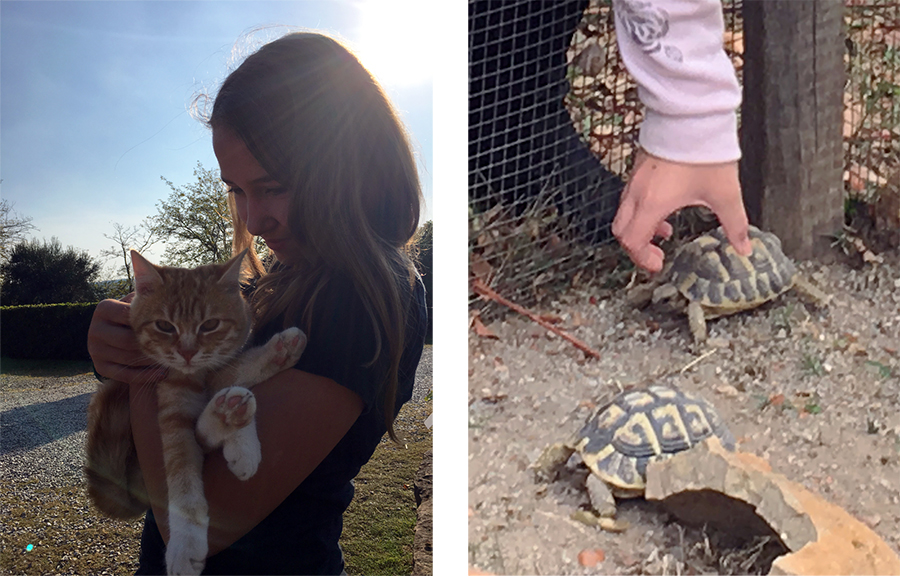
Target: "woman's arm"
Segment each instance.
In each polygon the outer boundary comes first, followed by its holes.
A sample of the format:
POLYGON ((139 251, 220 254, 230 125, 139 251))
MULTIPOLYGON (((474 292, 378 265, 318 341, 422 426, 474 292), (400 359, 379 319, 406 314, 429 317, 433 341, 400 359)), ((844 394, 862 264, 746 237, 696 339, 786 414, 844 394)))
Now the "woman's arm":
MULTIPOLYGON (((257 404, 257 428, 262 451, 262 459, 256 474, 245 482, 238 480, 229 470, 220 450, 207 454, 203 479, 209 507, 209 556, 213 555, 227 547, 248 532, 273 511, 319 464, 347 432, 362 412, 363 402, 357 394, 329 379, 293 369, 289 369, 254 387, 257 404)), ((168 542, 166 483, 157 414, 157 395, 147 388, 133 383, 131 389, 132 427, 142 472, 153 505, 154 515, 164 540, 168 542)))

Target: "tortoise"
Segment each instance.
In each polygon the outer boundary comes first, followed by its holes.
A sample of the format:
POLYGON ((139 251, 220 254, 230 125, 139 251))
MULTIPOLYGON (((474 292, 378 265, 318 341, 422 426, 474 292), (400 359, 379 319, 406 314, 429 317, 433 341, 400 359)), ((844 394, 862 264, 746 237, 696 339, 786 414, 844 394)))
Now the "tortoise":
POLYGON ((823 292, 802 278, 793 262, 782 251, 780 239, 773 233, 762 231, 753 226, 749 226, 749 236, 753 251, 749 258, 739 255, 729 242, 721 226, 678 248, 658 280, 629 295, 629 299, 639 306, 661 302, 688 315, 690 327, 695 342, 702 343, 707 339, 706 320, 728 315, 757 307, 792 289, 817 306, 829 300, 823 292))
POLYGON ((702 398, 669 386, 653 385, 624 391, 593 413, 580 430, 567 441, 547 446, 532 467, 539 481, 555 480, 559 468, 575 455, 590 470, 585 482, 593 511, 574 513, 573 518, 612 531, 623 531, 627 525, 614 519, 616 512, 614 498, 636 498, 644 495, 647 465, 651 462, 664 460, 679 452, 689 449, 714 434, 728 451, 735 450, 735 439, 710 403, 702 398))

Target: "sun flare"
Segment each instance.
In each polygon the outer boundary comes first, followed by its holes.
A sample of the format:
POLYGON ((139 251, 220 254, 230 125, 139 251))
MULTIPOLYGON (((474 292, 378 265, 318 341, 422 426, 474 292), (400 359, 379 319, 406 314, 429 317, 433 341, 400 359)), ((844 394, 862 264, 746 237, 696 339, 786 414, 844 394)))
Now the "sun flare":
POLYGON ((433 45, 429 32, 437 24, 433 20, 432 2, 426 0, 363 0, 357 4, 359 26, 354 47, 360 59, 382 84, 389 86, 413 86, 431 81, 435 52, 441 48, 433 45))

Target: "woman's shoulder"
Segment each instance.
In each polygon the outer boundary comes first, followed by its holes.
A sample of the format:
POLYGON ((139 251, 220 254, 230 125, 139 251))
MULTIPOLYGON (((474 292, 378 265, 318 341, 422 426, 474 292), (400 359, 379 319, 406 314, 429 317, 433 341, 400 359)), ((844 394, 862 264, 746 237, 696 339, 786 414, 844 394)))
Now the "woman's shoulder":
MULTIPOLYGON (((350 315, 359 320, 363 320, 371 324, 370 316, 365 312, 366 308, 362 294, 348 273, 335 272, 324 281, 316 296, 316 307, 313 311, 314 315, 316 310, 321 311, 320 315, 333 320, 332 313, 338 312, 337 317, 350 315), (359 315, 360 310, 363 314, 359 315)), ((406 305, 407 314, 417 317, 424 313, 428 314, 424 286, 417 274, 411 282, 399 282, 402 300, 406 305)))

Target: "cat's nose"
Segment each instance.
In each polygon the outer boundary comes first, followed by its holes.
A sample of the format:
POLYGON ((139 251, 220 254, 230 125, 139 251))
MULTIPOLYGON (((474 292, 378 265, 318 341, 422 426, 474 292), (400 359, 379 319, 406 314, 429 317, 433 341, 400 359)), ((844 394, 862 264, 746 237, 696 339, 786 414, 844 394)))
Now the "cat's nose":
POLYGON ((185 360, 187 364, 191 364, 190 363, 191 358, 195 356, 198 350, 194 349, 187 349, 180 347, 178 347, 177 351, 185 360))

